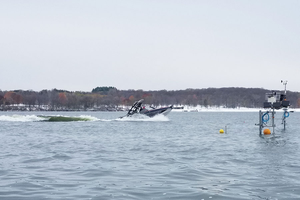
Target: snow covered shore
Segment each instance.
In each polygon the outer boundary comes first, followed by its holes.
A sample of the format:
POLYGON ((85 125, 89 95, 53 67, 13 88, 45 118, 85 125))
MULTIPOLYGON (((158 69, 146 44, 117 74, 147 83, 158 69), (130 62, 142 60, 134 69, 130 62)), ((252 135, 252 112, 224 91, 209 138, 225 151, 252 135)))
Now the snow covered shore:
MULTIPOLYGON (((263 110, 261 111, 267 110, 263 108, 249 108, 243 107, 233 108, 215 107, 199 107, 201 106, 196 107, 184 106, 183 109, 173 109, 172 112, 259 112, 259 110, 263 110)), ((300 112, 300 109, 298 108, 296 109, 289 109, 289 111, 300 112)), ((276 110, 276 112, 283 112, 283 110, 281 108, 280 110, 276 110)))

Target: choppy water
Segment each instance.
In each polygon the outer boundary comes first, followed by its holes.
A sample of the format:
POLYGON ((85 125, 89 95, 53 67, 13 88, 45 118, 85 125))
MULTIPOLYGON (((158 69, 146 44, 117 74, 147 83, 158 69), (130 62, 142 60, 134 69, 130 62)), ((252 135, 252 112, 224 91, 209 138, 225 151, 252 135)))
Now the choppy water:
POLYGON ((288 128, 284 131, 280 121, 281 113, 276 114, 276 122, 277 126, 275 135, 259 137, 257 124, 259 114, 255 112, 242 113, 212 112, 182 113, 172 112, 166 117, 161 117, 150 119, 132 119, 116 120, 122 113, 95 112, 85 113, 68 112, 64 113, 1 112, 0 120, 0 199, 93 199, 97 200, 114 199, 155 199, 195 199, 199 200, 230 199, 242 200, 247 199, 300 199, 300 153, 299 149, 300 135, 299 113, 292 113, 288 119, 288 128), (45 122, 41 119, 40 114, 54 116, 58 115, 80 117, 90 121, 45 122), (220 134, 219 129, 224 129, 227 124, 227 134, 220 134))

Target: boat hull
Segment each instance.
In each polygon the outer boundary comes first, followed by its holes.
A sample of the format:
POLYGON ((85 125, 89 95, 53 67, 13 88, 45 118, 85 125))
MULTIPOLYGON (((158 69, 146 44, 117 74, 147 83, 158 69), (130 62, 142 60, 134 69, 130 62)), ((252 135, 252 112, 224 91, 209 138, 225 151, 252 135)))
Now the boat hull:
POLYGON ((172 109, 172 106, 168 107, 165 107, 151 110, 143 111, 145 112, 141 111, 140 114, 148 115, 146 116, 150 117, 153 117, 160 114, 167 116, 165 115, 169 114, 172 109))

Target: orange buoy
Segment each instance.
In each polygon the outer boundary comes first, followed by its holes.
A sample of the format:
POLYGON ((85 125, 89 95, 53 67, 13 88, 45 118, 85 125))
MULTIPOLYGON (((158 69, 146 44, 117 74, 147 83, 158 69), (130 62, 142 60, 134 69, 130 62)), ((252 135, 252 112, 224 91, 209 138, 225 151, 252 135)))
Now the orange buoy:
POLYGON ((264 129, 263 133, 266 135, 270 135, 271 133, 270 129, 264 129))

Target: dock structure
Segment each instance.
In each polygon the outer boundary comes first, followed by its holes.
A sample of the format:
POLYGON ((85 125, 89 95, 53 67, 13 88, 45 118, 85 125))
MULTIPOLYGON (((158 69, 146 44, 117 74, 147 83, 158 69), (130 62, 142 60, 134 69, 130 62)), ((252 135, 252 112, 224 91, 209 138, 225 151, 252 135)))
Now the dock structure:
POLYGON ((289 113, 288 109, 290 105, 290 101, 287 100, 286 95, 286 87, 287 81, 280 81, 284 84, 285 88, 284 92, 274 91, 270 93, 266 93, 265 97, 265 101, 263 104, 263 108, 267 110, 268 111, 259 111, 259 124, 255 124, 259 126, 259 134, 261 135, 264 129, 268 127, 273 129, 273 133, 275 133, 275 126, 276 128, 275 121, 275 114, 276 114, 275 110, 283 109, 282 124, 284 124, 284 131, 286 128, 286 118, 289 117, 289 113), (270 114, 271 116, 271 121, 270 118, 270 114))

